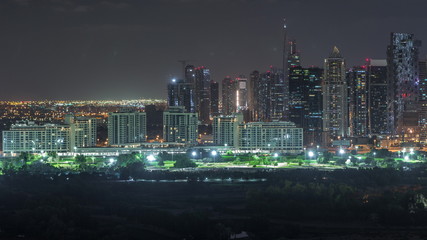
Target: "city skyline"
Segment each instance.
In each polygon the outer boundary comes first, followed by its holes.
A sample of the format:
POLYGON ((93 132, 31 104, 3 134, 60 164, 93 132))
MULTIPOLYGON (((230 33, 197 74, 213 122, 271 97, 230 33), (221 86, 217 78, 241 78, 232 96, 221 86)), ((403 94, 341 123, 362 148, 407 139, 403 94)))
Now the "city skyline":
MULTIPOLYGON (((29 0, 8 0, 0 3, 0 10, 3 20, 0 27, 4 34, 0 41, 0 77, 7 86, 0 90, 1 100, 80 99, 111 99, 166 98, 166 85, 171 78, 182 78, 182 65, 179 60, 190 59, 189 63, 196 66, 205 66, 211 69, 211 78, 219 83, 227 76, 249 75, 253 70, 266 71, 270 65, 281 66, 283 41, 282 20, 285 16, 287 20, 289 39, 295 39, 301 52, 301 62, 303 66, 314 65, 321 67, 331 48, 336 45, 342 53, 349 67, 362 64, 365 58, 385 59, 390 32, 414 33, 416 39, 427 40, 427 35, 420 26, 427 22, 422 10, 426 3, 418 0, 407 1, 403 4, 398 1, 388 1, 387 6, 380 0, 369 1, 369 9, 363 4, 352 4, 350 8, 335 0, 321 1, 213 1, 201 0, 171 1, 144 1, 144 4, 129 0, 117 1, 69 1, 61 0, 40 2, 29 0)), ((425 48, 420 48, 420 60, 425 58, 425 48)))

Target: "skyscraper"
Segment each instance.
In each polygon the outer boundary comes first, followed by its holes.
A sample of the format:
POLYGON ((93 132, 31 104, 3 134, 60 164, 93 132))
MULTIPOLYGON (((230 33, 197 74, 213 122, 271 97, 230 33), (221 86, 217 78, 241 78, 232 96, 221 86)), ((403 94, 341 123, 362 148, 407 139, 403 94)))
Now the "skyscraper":
POLYGON ((389 119, 390 129, 394 130, 393 134, 403 142, 408 141, 415 142, 419 140, 418 116, 419 96, 418 53, 418 47, 420 43, 414 39, 414 35, 406 33, 391 33, 390 44, 387 49, 388 83, 389 106, 388 109, 390 114, 389 119))
POLYGON ((250 77, 248 83, 248 106, 250 114, 250 120, 252 121, 256 121, 259 119, 258 116, 258 112, 259 110, 258 105, 259 91, 260 79, 260 75, 258 71, 253 71, 250 75, 250 77))
POLYGON ((295 123, 297 127, 302 127, 303 123, 304 116, 305 114, 304 109, 306 101, 306 97, 304 95, 304 91, 306 86, 304 80, 304 71, 302 67, 297 65, 292 65, 289 69, 289 77, 288 75, 289 83, 289 120, 295 123))
POLYGON ((349 119, 350 135, 357 137, 363 137, 367 136, 368 130, 367 128, 368 124, 368 103, 367 98, 368 90, 367 85, 368 75, 367 70, 367 66, 363 65, 364 66, 357 66, 349 69, 347 76, 347 83, 349 87, 349 119))
POLYGON ((387 80, 387 63, 385 59, 370 59, 368 63, 367 69, 368 73, 368 133, 371 135, 386 135, 390 133, 390 129, 388 127, 388 114, 387 105, 388 107, 387 98, 387 80))
POLYGON ((236 85, 233 79, 228 76, 222 80, 222 108, 221 113, 224 115, 231 115, 231 114, 236 112, 236 85))
POLYGON ((210 70, 202 66, 195 68, 195 82, 196 110, 198 114, 200 121, 204 124, 210 123, 210 86, 211 81, 210 76, 210 70))
POLYGON ((236 111, 239 112, 246 111, 248 108, 248 95, 247 80, 248 79, 243 76, 241 76, 235 79, 236 89, 236 111))
POLYGON ((347 136, 348 130, 348 117, 347 94, 347 85, 345 79, 345 62, 337 47, 334 47, 332 52, 329 57, 330 58, 325 59, 324 75, 323 90, 323 118, 324 144, 329 145, 330 140, 339 137, 343 137, 347 136))
POLYGON ((303 69, 303 84, 304 116, 303 123, 304 137, 304 141, 305 145, 320 145, 322 142, 322 130, 323 104, 322 89, 323 69, 316 67, 311 67, 303 69))
POLYGON ((170 83, 168 85, 168 105, 171 106, 184 106, 187 113, 188 112, 195 112, 196 108, 194 99, 195 95, 194 90, 194 84, 185 81, 181 79, 172 79, 170 83))
POLYGON ((419 114, 420 137, 420 142, 426 145, 427 141, 427 60, 423 60, 419 62, 419 81, 420 79, 419 88, 419 107, 420 105, 419 114))
POLYGON ((211 81, 210 87, 211 105, 211 109, 210 107, 211 112, 210 114, 212 117, 220 115, 219 114, 219 83, 214 81, 211 81))

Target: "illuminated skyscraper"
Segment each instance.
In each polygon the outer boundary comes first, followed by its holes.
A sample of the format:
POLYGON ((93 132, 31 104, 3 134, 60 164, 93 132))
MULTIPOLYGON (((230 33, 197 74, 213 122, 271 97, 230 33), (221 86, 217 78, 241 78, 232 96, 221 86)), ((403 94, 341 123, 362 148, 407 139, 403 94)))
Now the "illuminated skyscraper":
POLYGON ((337 47, 334 47, 332 52, 329 57, 330 58, 325 59, 324 78, 323 87, 323 118, 324 144, 329 145, 331 139, 334 139, 338 137, 345 137, 348 133, 348 116, 347 93, 347 85, 345 79, 345 62, 337 47))
POLYGON ((259 91, 258 91, 260 83, 260 75, 258 71, 253 71, 250 75, 248 82, 248 107, 250 114, 250 121, 257 121, 258 119, 258 105, 259 91))
POLYGON ((288 78, 289 80, 289 120, 295 123, 297 127, 303 127, 303 121, 305 113, 304 109, 305 107, 306 100, 304 95, 304 91, 306 86, 304 80, 304 71, 302 67, 297 65, 290 65, 288 78))
POLYGON ((171 106, 181 106, 185 107, 185 111, 188 112, 195 112, 195 105, 194 96, 195 96, 193 84, 191 83, 185 82, 184 80, 180 79, 172 79, 170 83, 168 85, 168 105, 171 106))
POLYGON ((387 91, 387 63, 385 59, 369 59, 367 68, 368 74, 368 133, 371 135, 388 135, 390 132, 387 121, 388 113, 387 107, 388 105, 387 94, 385 94, 387 91))
POLYGON ((367 83, 368 77, 367 66, 364 65, 351 68, 347 75, 347 83, 349 87, 349 119, 350 135, 357 137, 363 137, 367 136, 368 132, 367 125, 368 127, 368 101, 367 97, 368 92, 367 83))
POLYGON ((230 115, 236 112, 236 85, 234 80, 228 76, 222 81, 222 108, 221 113, 224 115, 230 115))
POLYGON ((303 120, 304 140, 305 145, 320 145, 322 142, 322 124, 323 106, 322 89, 323 69, 316 67, 311 67, 303 69, 303 88, 304 116, 303 120))
POLYGON ((420 105, 419 114, 420 136, 420 142, 426 145, 427 141, 427 60, 423 60, 419 62, 419 81, 420 79, 419 88, 419 107, 420 105))
POLYGON ((246 111, 248 108, 248 95, 247 80, 248 79, 243 76, 239 76, 241 77, 235 79, 236 89, 236 108, 237 112, 239 112, 246 111))
POLYGON ((204 124, 210 123, 210 106, 211 108, 210 99, 210 85, 211 81, 210 74, 210 70, 204 66, 195 68, 195 95, 196 111, 198 114, 200 122, 204 124))
POLYGON ((211 81, 210 87, 211 105, 211 109, 210 107, 211 113, 209 114, 213 117, 219 115, 219 83, 214 81, 211 81))
POLYGON ((418 49, 420 42, 415 40, 413 34, 403 33, 391 33, 390 45, 388 46, 387 53, 388 75, 388 81, 389 105, 388 109, 390 114, 389 119, 390 128, 395 136, 399 138, 402 142, 407 141, 417 142, 419 140, 418 115, 419 100, 418 49))

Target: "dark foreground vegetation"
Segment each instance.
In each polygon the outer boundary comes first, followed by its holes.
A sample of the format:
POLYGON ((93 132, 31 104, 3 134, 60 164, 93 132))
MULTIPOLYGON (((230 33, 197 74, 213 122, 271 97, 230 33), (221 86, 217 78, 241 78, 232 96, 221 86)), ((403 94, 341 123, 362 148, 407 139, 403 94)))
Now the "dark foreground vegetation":
POLYGON ((0 239, 7 239, 234 239, 312 239, 421 239, 427 239, 427 175, 423 168, 409 171, 376 168, 372 169, 349 169, 325 171, 307 169, 285 170, 229 170, 223 169, 199 171, 141 171, 139 178, 157 180, 153 182, 122 181, 117 179, 117 175, 108 175, 96 173, 72 174, 41 174, 17 173, 0 176, 0 239), (266 181, 254 182, 238 182, 239 179, 262 179, 266 181), (221 179, 217 183, 204 182, 207 177, 221 179), (186 182, 162 182, 168 179, 186 179, 186 182))

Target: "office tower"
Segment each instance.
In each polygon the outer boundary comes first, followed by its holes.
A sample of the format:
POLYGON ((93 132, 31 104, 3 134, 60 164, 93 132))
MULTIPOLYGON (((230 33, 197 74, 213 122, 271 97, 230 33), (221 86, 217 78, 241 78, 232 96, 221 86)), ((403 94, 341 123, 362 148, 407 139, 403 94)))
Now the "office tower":
MULTIPOLYGON (((272 90, 276 92, 277 98, 281 98, 280 101, 273 101, 272 109, 274 113, 273 117, 275 121, 276 120, 288 120, 289 118, 289 76, 289 62, 290 58, 289 57, 292 53, 288 54, 289 47, 288 38, 286 19, 284 19, 283 26, 283 34, 284 32, 283 45, 282 68, 279 72, 279 81, 272 85, 272 90), (283 102, 283 107, 279 105, 283 102), (279 110, 279 112, 276 111, 279 110)), ((293 41, 295 48, 291 49, 291 51, 295 51, 296 54, 296 43, 297 42, 293 41)))
POLYGON ((303 152, 303 128, 297 128, 294 123, 291 122, 275 121, 273 122, 251 122, 239 124, 238 131, 238 148, 241 150, 255 150, 278 151, 286 153, 297 154, 303 152))
POLYGON ((115 112, 113 113, 109 113, 108 120, 108 140, 110 145, 123 145, 135 143, 141 143, 146 141, 146 112, 115 112))
POLYGON ((387 108, 388 104, 387 95, 387 61, 384 59, 369 59, 367 68, 368 76, 368 133, 371 135, 387 135, 391 132, 388 127, 388 112, 387 108))
POLYGON ((329 145, 330 141, 335 138, 347 136, 348 130, 348 116, 347 93, 347 85, 345 79, 345 62, 337 47, 334 47, 332 52, 329 57, 325 61, 324 67, 323 98, 323 123, 324 139, 323 144, 329 145))
POLYGON ((193 83, 189 83, 181 79, 172 79, 170 83, 168 85, 168 105, 171 106, 184 106, 186 111, 189 112, 195 112, 196 108, 194 99, 195 95, 194 90, 194 85, 193 83))
POLYGON ((241 76, 235 79, 236 89, 236 110, 237 112, 241 112, 247 110, 248 108, 248 97, 247 80, 248 79, 243 76, 241 76))
POLYGON ((256 109, 258 116, 258 121, 269 121, 276 120, 274 121, 282 120, 286 118, 285 97, 285 86, 283 80, 283 73, 275 68, 271 67, 270 70, 260 75, 258 83, 255 89, 256 94, 257 109, 256 109))
POLYGON ((306 100, 304 94, 305 87, 304 76, 304 71, 302 67, 297 65, 293 65, 289 64, 290 68, 289 69, 289 78, 288 76, 289 82, 289 121, 294 122, 297 127, 302 127, 305 114, 305 108, 306 100))
POLYGON ((236 85, 234 80, 228 76, 222 81, 222 108, 221 113, 224 115, 231 115, 231 114, 236 112, 236 85))
POLYGON ((198 131, 198 120, 197 113, 186 113, 184 108, 181 106, 177 107, 171 107, 167 110, 163 112, 163 137, 164 141, 169 142, 173 142, 192 145, 197 143, 198 131))
POLYGON ((240 113, 235 113, 237 114, 226 116, 220 116, 214 117, 213 124, 214 145, 218 145, 234 147, 238 147, 238 136, 237 131, 239 124, 243 122, 243 115, 240 113))
POLYGON ((390 115, 389 119, 390 129, 395 130, 392 134, 403 142, 407 141, 414 142, 418 141, 419 136, 418 121, 418 108, 419 104, 418 100, 419 96, 418 51, 419 41, 415 41, 413 34, 401 33, 391 33, 390 44, 387 49, 388 82, 389 104, 388 108, 390 115))
POLYGON ((220 115, 219 114, 219 83, 214 81, 211 81, 210 86, 211 106, 210 108, 211 112, 210 114, 212 117, 220 115))
POLYGON ((211 81, 210 76, 210 70, 203 66, 195 68, 195 81, 196 111, 200 120, 202 124, 206 124, 210 123, 210 85, 211 81))
POLYGON ((427 143, 427 60, 423 60, 419 62, 419 82, 420 80, 419 87, 419 105, 420 107, 419 112, 419 116, 420 138, 420 143, 425 144, 427 143))
POLYGON ((303 69, 303 76, 304 116, 303 122, 304 138, 304 144, 309 145, 316 146, 322 144, 322 130, 323 104, 322 89, 323 69, 316 67, 311 67, 303 69))
POLYGON ((33 122, 29 122, 27 123, 23 123, 13 124, 10 130, 3 131, 3 152, 6 154, 11 154, 25 152, 41 153, 42 152, 66 152, 73 151, 73 148, 70 143, 70 126, 68 125, 49 124, 41 125, 37 125, 33 122))
POLYGON ((368 132, 367 125, 368 127, 368 102, 367 98, 368 92, 367 84, 368 78, 367 66, 364 65, 351 68, 347 74, 347 82, 349 89, 349 119, 350 135, 356 137, 363 137, 367 136, 368 132))
POLYGON ((250 114, 250 121, 257 121, 258 119, 258 105, 259 91, 260 79, 260 75, 258 71, 253 71, 250 75, 248 82, 248 107, 250 114))

